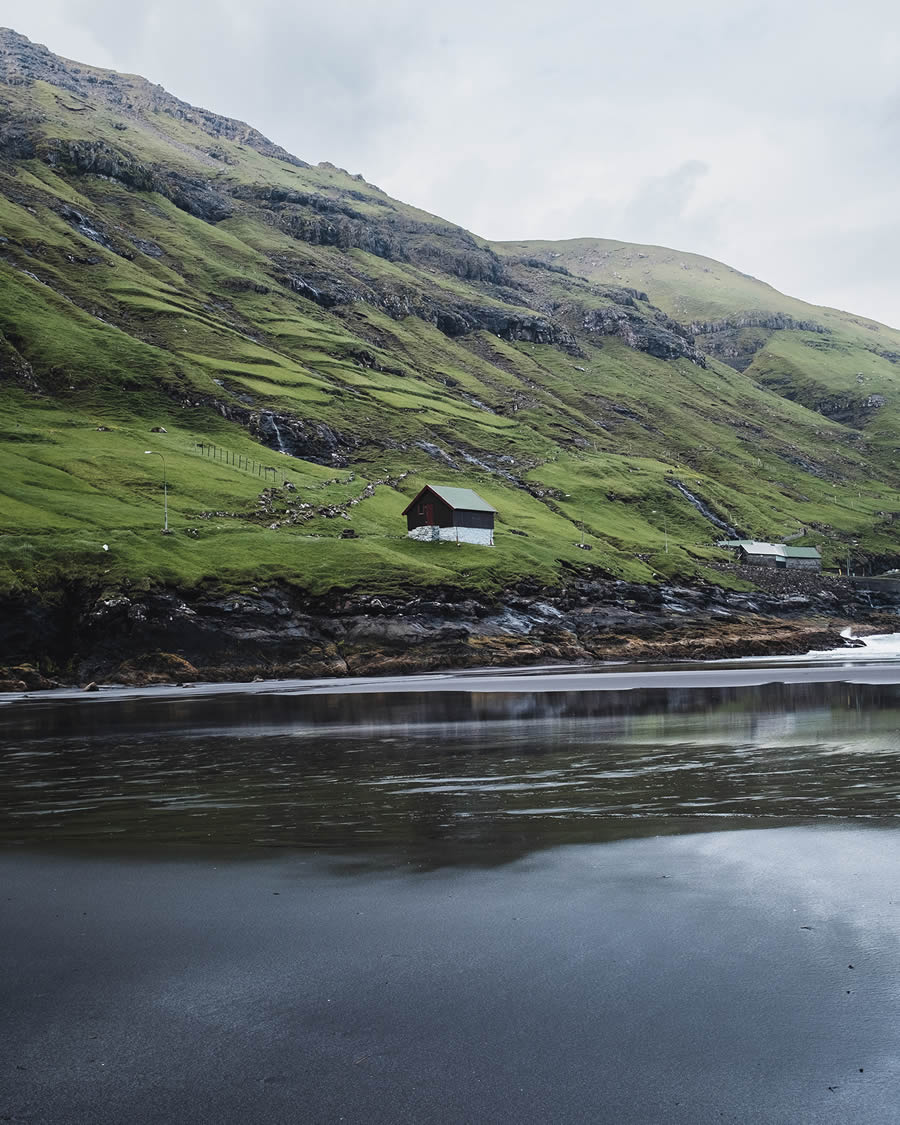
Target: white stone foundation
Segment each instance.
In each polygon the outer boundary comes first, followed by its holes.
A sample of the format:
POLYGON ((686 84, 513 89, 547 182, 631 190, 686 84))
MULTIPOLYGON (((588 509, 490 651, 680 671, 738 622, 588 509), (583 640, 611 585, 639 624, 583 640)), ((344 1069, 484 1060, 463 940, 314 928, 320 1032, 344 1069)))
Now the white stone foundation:
POLYGON ((458 527, 441 527, 434 525, 423 525, 408 532, 408 537, 417 541, 426 542, 467 543, 488 546, 493 546, 493 530, 486 528, 458 527))

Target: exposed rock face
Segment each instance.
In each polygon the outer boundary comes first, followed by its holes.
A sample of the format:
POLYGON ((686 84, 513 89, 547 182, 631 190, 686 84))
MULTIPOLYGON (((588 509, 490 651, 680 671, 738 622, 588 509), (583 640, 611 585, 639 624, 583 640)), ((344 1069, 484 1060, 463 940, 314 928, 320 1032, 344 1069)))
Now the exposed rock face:
POLYGON ((39 141, 36 146, 41 157, 50 167, 71 173, 101 175, 138 191, 158 191, 159 181, 154 171, 127 153, 100 142, 63 140, 55 138, 45 142, 39 141))
POLYGON ((687 358, 701 367, 707 366, 705 356, 694 344, 693 337, 690 332, 674 321, 660 313, 653 319, 638 312, 627 305, 614 305, 608 307, 586 310, 581 323, 583 330, 591 334, 620 337, 632 349, 642 351, 661 359, 687 358))
MULTIPOLYGON (((541 662, 587 662, 606 659, 690 659, 772 653, 801 653, 815 647, 841 647, 840 627, 849 621, 866 621, 883 632, 897 628, 900 591, 864 592, 846 581, 808 574, 754 575, 773 587, 768 591, 732 595, 715 587, 642 586, 608 579, 577 579, 564 589, 547 589, 526 581, 496 600, 446 588, 406 597, 335 595, 313 598, 285 588, 253 589, 237 594, 165 591, 72 595, 68 602, 40 609, 35 603, 0 616, 0 649, 22 659, 40 653, 69 668, 69 677, 79 682, 115 679, 132 683, 283 676, 360 675, 541 662)), ((5 682, 24 680, 23 664, 2 670, 5 682)))
POLYGON ((250 432, 274 450, 320 464, 342 467, 347 464, 346 453, 354 447, 354 443, 324 423, 304 421, 271 411, 250 412, 246 423, 250 432))
POLYGON ((808 409, 816 411, 828 419, 860 430, 883 408, 887 400, 882 394, 866 394, 848 390, 836 393, 825 387, 811 382, 798 388, 790 384, 789 377, 769 376, 761 380, 762 384, 789 400, 798 402, 808 409))
POLYGON ((302 276, 288 273, 284 275, 277 275, 276 280, 301 296, 327 309, 365 299, 362 291, 327 276, 310 275, 302 276))
POLYGON ((233 212, 233 206, 226 196, 208 182, 187 176, 169 169, 150 167, 142 163, 124 150, 119 150, 100 142, 53 140, 48 142, 36 141, 35 146, 38 153, 50 166, 72 174, 104 176, 134 190, 158 192, 186 212, 213 224, 229 217, 233 212))
POLYGON ((757 315, 749 314, 735 318, 694 322, 689 325, 689 331, 695 335, 713 335, 718 332, 750 327, 760 327, 770 330, 788 330, 807 331, 827 335, 829 330, 816 322, 798 320, 786 314, 775 314, 757 315))
POLYGON ((579 355, 583 354, 574 336, 565 326, 544 318, 512 313, 495 307, 480 307, 464 304, 453 308, 437 306, 422 309, 418 314, 436 325, 442 332, 451 337, 466 335, 474 331, 487 331, 498 337, 512 342, 521 341, 538 344, 549 344, 561 347, 571 354, 579 355))
POLYGON ((125 116, 140 111, 160 112, 197 125, 213 135, 240 143, 263 154, 299 167, 310 167, 248 125, 190 105, 143 78, 71 63, 55 55, 46 48, 9 29, 1 28, 0 33, 0 82, 14 85, 43 80, 75 96, 64 106, 74 114, 91 113, 93 102, 103 101, 125 116))
POLYGON ((20 354, 11 341, 0 332, 0 384, 7 382, 17 383, 31 391, 39 391, 40 387, 34 375, 32 367, 20 354))
POLYGON ((763 347, 773 331, 780 330, 806 331, 826 335, 828 330, 816 322, 799 320, 785 314, 749 315, 726 319, 693 322, 687 328, 703 351, 721 360, 738 371, 744 371, 759 350, 763 347))
MULTIPOLYGON (((311 244, 361 249, 388 260, 431 265, 467 280, 481 281, 496 285, 512 283, 501 261, 493 251, 480 245, 470 233, 449 223, 437 227, 411 218, 386 202, 384 217, 378 222, 342 199, 334 199, 315 192, 289 190, 268 185, 246 185, 233 188, 235 197, 251 201, 262 208, 279 228, 292 237, 311 244), (432 241, 437 228, 441 241, 432 241)), ((364 194, 351 192, 350 196, 365 200, 364 194)))

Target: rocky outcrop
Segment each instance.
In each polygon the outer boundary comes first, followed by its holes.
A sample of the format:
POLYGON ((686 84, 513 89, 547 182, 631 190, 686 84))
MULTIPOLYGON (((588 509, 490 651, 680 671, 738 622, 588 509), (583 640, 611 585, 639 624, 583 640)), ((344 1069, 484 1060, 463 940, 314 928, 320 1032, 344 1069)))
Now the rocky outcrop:
POLYGON ((696 321, 689 324, 687 329, 694 335, 710 336, 720 332, 751 327, 760 327, 771 331, 780 330, 806 331, 821 334, 828 334, 829 330, 817 322, 800 320, 786 314, 746 314, 738 317, 709 321, 696 321))
POLYGON ((711 321, 696 321, 688 325, 688 330, 695 339, 698 347, 704 352, 715 357, 739 371, 744 371, 769 338, 772 332, 778 330, 803 331, 826 335, 828 330, 816 322, 796 319, 786 314, 748 314, 742 316, 711 321))
MULTIPOLYGON (((347 454, 359 444, 322 422, 307 421, 276 412, 265 410, 257 412, 248 412, 244 423, 251 434, 273 450, 319 464, 341 467, 348 465, 347 454)), ((236 421, 235 407, 224 407, 236 421)))
POLYGON ((156 191, 159 186, 158 178, 152 169, 128 153, 101 142, 81 140, 76 141, 54 138, 48 141, 39 140, 39 156, 51 167, 71 174, 103 176, 138 191, 156 191))
POLYGON ((217 223, 231 216, 234 210, 232 203, 225 195, 203 180, 168 171, 165 175, 160 177, 158 190, 182 210, 209 223, 217 223))
MULTIPOLYGON (((234 197, 250 202, 263 210, 271 222, 295 239, 315 245, 360 249, 389 261, 405 261, 431 266, 469 281, 479 281, 494 285, 514 285, 502 262, 493 251, 480 245, 470 233, 451 224, 427 223, 411 218, 386 199, 381 203, 378 213, 360 210, 344 198, 336 198, 315 192, 293 190, 262 184, 236 186, 231 190, 234 197)), ((351 200, 355 197, 372 205, 370 197, 351 191, 345 193, 351 200)))
POLYGON ((886 405, 887 399, 882 394, 867 394, 849 390, 835 393, 828 388, 810 381, 796 386, 789 376, 770 375, 760 380, 762 385, 783 397, 818 413, 831 420, 857 429, 862 428, 886 405))
POLYGON ((38 143, 38 151, 46 163, 52 167, 71 174, 104 176, 136 191, 158 192, 184 211, 212 224, 221 221, 233 214, 233 205, 225 195, 206 181, 168 169, 150 167, 142 163, 130 154, 101 142, 54 140, 38 143))
POLYGON ((168 383, 160 386, 183 407, 209 407, 221 416, 246 428, 251 435, 274 451, 322 465, 346 467, 350 454, 361 446, 362 441, 320 421, 304 419, 278 411, 252 408, 243 404, 185 390, 182 384, 168 383))
POLYGON ((8 160, 28 160, 36 157, 35 131, 33 122, 25 121, 0 113, 0 156, 8 160))
POLYGON ((307 271, 302 274, 291 272, 275 275, 278 281, 299 295, 325 308, 363 301, 383 309, 395 320, 416 317, 432 324, 448 337, 458 338, 483 330, 508 341, 555 345, 574 355, 583 355, 573 332, 566 325, 547 317, 506 309, 499 305, 479 305, 464 301, 452 302, 412 288, 361 282, 353 285, 336 280, 320 273, 307 271))
POLYGON ((883 631, 896 629, 900 590, 875 593, 823 575, 793 574, 751 576, 783 587, 734 594, 715 587, 643 586, 609 579, 580 577, 555 590, 526 581, 494 598, 444 587, 402 596, 335 593, 316 598, 286 587, 252 588, 237 592, 118 589, 99 594, 82 591, 42 608, 33 598, 14 607, 8 598, 0 623, 0 649, 19 665, 49 654, 70 681, 111 680, 133 683, 242 679, 264 676, 366 675, 494 665, 634 659, 692 659, 772 653, 801 653, 815 647, 841 647, 840 627, 853 620, 883 631))
POLYGON ((275 279, 290 290, 326 309, 374 298, 369 289, 348 284, 332 276, 315 271, 306 271, 302 274, 293 272, 277 273, 275 279))
POLYGON ((506 341, 556 345, 573 355, 584 355, 574 335, 566 326, 549 319, 524 313, 510 312, 498 306, 477 306, 466 303, 453 306, 420 300, 409 307, 414 309, 413 314, 432 323, 447 336, 454 337, 464 336, 477 331, 486 331, 506 341))
POLYGON ((633 303, 627 305, 619 304, 583 310, 580 328, 591 335, 620 337, 631 349, 644 352, 661 359, 672 359, 685 358, 702 367, 706 366, 705 356, 694 344, 693 335, 676 322, 659 312, 655 317, 641 313, 633 303))
POLYGON ((275 159, 300 167, 310 166, 272 142, 257 130, 242 122, 190 105, 143 78, 76 64, 54 54, 45 47, 8 28, 0 28, 0 84, 21 85, 44 81, 75 96, 65 101, 64 107, 74 113, 90 113, 97 101, 112 106, 124 116, 142 113, 161 113, 198 126, 210 135, 239 143, 275 159))
POLYGON ((22 356, 11 341, 0 332, 0 383, 16 383, 32 392, 41 390, 31 365, 22 356))

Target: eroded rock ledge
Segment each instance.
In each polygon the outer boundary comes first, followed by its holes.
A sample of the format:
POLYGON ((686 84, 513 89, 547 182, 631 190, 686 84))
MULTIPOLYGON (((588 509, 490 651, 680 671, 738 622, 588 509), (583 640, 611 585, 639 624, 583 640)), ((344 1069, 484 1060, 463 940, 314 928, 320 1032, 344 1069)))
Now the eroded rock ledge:
POLYGON ((712 586, 644 586, 604 579, 577 579, 561 590, 525 582, 496 600, 448 589, 397 598, 342 594, 313 598, 287 587, 251 588, 239 593, 161 589, 148 592, 69 593, 52 602, 7 602, 0 618, 0 690, 35 690, 57 681, 83 684, 94 680, 135 684, 296 677, 398 674, 455 668, 604 661, 664 661, 794 653, 844 645, 840 630, 851 621, 883 633, 898 629, 900 593, 885 593, 876 597, 841 580, 805 575, 794 584, 771 592, 731 593, 712 586))

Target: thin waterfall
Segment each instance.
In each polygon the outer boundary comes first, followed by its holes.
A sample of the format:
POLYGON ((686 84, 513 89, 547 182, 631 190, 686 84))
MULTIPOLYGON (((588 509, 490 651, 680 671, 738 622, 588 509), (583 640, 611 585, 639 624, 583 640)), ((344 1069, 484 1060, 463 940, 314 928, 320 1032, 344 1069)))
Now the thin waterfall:
POLYGON ((284 454, 288 454, 288 451, 284 444, 279 426, 278 425, 274 414, 269 412, 268 417, 275 435, 277 444, 278 451, 284 454))

